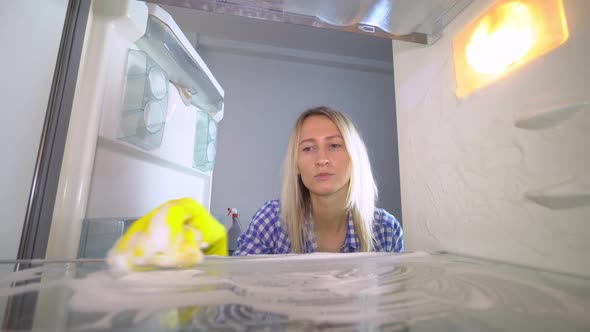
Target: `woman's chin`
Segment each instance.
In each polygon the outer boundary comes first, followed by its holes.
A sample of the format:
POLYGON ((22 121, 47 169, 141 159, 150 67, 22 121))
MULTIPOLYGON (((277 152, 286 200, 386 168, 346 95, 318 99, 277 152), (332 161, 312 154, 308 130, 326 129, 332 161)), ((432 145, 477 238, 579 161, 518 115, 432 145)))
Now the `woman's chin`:
POLYGON ((338 192, 338 188, 337 188, 333 186, 320 186, 322 187, 317 187, 309 191, 318 196, 327 196, 332 195, 338 192))

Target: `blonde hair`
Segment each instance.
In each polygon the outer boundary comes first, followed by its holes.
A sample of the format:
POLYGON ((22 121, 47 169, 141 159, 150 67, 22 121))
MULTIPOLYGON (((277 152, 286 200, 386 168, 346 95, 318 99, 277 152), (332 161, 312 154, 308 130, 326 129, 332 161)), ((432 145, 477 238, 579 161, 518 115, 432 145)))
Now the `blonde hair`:
POLYGON ((299 175, 297 163, 299 150, 298 148, 301 130, 304 120, 310 116, 315 115, 325 116, 334 123, 342 135, 351 164, 350 177, 348 188, 346 204, 349 213, 351 213, 355 232, 358 238, 360 251, 373 251, 373 224, 375 204, 377 197, 377 187, 374 180, 368 155, 365 145, 354 125, 345 115, 326 106, 321 106, 303 112, 297 120, 290 137, 284 164, 284 172, 281 202, 281 217, 290 239, 292 252, 297 253, 303 253, 304 244, 303 227, 305 222, 311 214, 311 200, 309 191, 304 185, 299 175))

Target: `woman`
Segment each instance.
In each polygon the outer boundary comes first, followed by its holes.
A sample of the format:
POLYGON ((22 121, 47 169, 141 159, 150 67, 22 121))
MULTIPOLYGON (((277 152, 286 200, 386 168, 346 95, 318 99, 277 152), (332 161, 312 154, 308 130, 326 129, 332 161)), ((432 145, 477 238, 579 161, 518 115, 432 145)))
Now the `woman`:
POLYGON ((375 207, 377 192, 366 148, 352 122, 341 113, 323 106, 306 111, 299 116, 290 138, 285 160, 282 199, 268 201, 258 210, 245 233, 240 236, 234 255, 327 252, 361 252, 376 251, 399 252, 404 250, 402 227, 398 221, 385 210, 375 207))

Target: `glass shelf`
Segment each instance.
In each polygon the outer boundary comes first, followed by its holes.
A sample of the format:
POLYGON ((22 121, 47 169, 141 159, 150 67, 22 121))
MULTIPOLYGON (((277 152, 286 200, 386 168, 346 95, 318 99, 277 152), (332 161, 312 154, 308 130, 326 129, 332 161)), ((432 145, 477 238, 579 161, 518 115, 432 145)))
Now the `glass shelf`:
POLYGON ((386 1, 366 0, 345 1, 339 0, 226 0, 149 0, 153 3, 178 6, 219 13, 296 24, 362 34, 378 37, 429 45, 433 44, 442 36, 444 28, 465 8, 474 0, 390 0, 386 1))
POLYGON ((170 81, 185 88, 190 94, 190 103, 203 110, 213 114, 223 110, 223 104, 224 92, 202 59, 192 47, 186 38, 168 15, 156 6, 150 6, 150 13, 145 35, 136 41, 136 45, 158 63, 168 75, 170 81), (163 16, 161 20, 156 15, 163 16))
POLYGON ((12 331, 230 331, 253 330, 276 331, 429 331, 588 331, 590 327, 590 285, 586 278, 448 254, 415 252, 402 254, 378 253, 271 255, 232 257, 208 256, 201 265, 190 269, 167 269, 139 272, 116 278, 109 274, 104 260, 84 259, 66 261, 5 261, 0 263, 0 300, 7 304, 3 328, 12 331))

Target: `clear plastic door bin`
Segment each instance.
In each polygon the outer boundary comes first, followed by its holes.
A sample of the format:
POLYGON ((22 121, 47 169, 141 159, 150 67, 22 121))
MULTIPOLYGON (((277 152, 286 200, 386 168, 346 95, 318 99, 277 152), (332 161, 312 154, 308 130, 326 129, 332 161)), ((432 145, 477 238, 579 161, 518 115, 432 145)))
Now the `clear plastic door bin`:
POLYGON ((118 138, 146 150, 150 150, 159 147, 162 141, 166 117, 168 96, 168 80, 166 72, 143 51, 129 50, 126 70, 124 99, 118 138))

